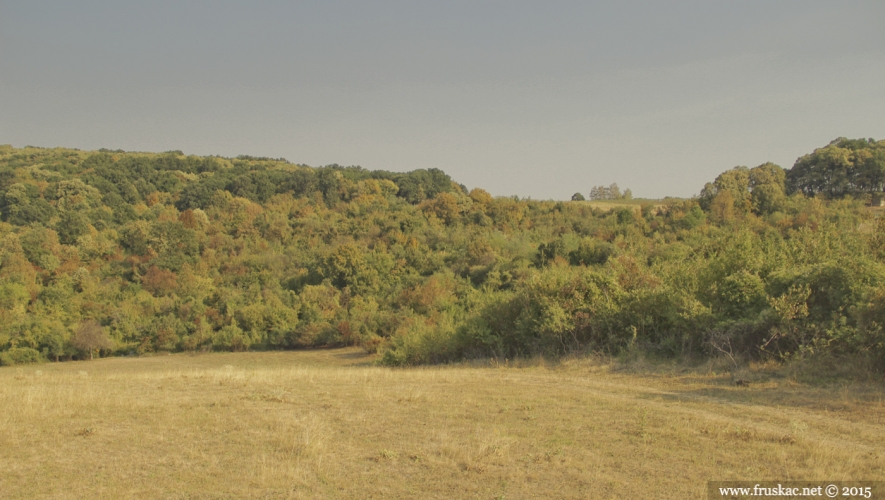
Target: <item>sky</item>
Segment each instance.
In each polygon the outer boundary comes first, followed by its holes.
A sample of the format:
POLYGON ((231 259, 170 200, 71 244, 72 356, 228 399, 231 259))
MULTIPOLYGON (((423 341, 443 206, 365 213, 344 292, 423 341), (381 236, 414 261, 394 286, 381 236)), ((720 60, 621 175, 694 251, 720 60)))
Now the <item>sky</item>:
POLYGON ((840 137, 885 139, 885 1, 610 1, 338 1, 0 0, 0 144, 158 152, 171 150, 200 155, 284 157, 292 162, 317 166, 335 163, 396 171, 438 167, 469 188, 482 187, 493 194, 562 200, 614 182, 639 197, 692 196, 720 173, 737 165, 755 166, 770 160, 788 169, 797 158, 840 137))

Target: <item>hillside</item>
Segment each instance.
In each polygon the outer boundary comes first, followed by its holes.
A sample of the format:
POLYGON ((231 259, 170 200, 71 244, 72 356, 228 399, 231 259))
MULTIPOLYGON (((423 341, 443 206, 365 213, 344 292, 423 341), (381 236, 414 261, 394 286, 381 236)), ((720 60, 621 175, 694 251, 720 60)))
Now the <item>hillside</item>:
POLYGON ((434 363, 469 357, 507 357, 593 351, 613 354, 636 348, 666 356, 724 355, 733 358, 787 358, 814 353, 863 355, 878 363, 885 351, 885 238, 882 223, 864 209, 864 195, 881 187, 876 178, 883 142, 839 140, 800 159, 791 171, 770 164, 727 171, 704 187, 699 198, 600 208, 598 202, 563 202, 494 198, 481 188, 469 191, 438 169, 397 173, 336 166, 313 168, 273 158, 186 156, 176 151, 158 154, 0 146, 0 358, 4 364, 165 351, 283 349, 325 345, 358 345, 390 364, 434 363), (821 185, 823 173, 839 183, 838 188, 821 185))

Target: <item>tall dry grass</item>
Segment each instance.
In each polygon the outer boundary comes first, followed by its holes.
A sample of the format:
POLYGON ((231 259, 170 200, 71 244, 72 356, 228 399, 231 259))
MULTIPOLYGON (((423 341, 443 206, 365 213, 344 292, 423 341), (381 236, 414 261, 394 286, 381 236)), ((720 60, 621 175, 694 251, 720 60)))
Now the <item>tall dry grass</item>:
POLYGON ((707 480, 881 480, 885 441, 885 405, 880 387, 872 383, 808 386, 763 367, 750 370, 750 387, 735 387, 732 376, 715 371, 648 368, 627 370, 598 361, 578 360, 547 366, 541 361, 518 367, 485 364, 407 369, 371 367, 358 351, 344 349, 287 353, 183 355, 133 359, 113 359, 0 369, 0 493, 7 498, 703 498, 707 480))

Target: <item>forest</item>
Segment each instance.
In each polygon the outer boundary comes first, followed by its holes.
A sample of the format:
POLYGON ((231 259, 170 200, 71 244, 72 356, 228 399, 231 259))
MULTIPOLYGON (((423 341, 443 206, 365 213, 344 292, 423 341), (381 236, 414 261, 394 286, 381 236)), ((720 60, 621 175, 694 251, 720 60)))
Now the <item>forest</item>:
POLYGON ((400 173, 334 165, 315 168, 278 158, 187 156, 178 151, 159 153, 0 146, 0 365, 168 352, 269 350, 358 345, 388 365, 442 363, 478 357, 508 358, 590 353, 618 354, 635 350, 663 357, 727 356, 733 360, 763 359, 786 360, 816 355, 861 356, 885 367, 885 218, 880 204, 885 186, 885 141, 840 138, 798 159, 789 170, 770 163, 727 170, 713 180, 698 180, 699 195, 690 199, 636 200, 599 186, 573 196, 571 201, 548 201, 492 196, 481 188, 469 190, 437 168, 400 173))

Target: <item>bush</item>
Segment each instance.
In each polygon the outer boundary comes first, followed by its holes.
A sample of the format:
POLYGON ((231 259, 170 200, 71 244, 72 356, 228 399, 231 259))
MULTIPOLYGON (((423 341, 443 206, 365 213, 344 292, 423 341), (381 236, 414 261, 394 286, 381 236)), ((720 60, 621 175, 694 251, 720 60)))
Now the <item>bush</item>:
POLYGON ((434 324, 430 321, 420 317, 410 318, 404 322, 391 338, 391 343, 382 355, 380 362, 385 365, 392 366, 414 365, 439 363, 456 359, 459 355, 459 350, 451 322, 448 317, 443 316, 439 324, 434 324))
POLYGON ((44 361, 43 357, 37 350, 26 347, 14 347, 6 351, 0 353, 0 366, 9 366, 21 364, 25 364, 38 363, 44 361))
POLYGON ((536 273, 518 285, 512 293, 502 293, 488 298, 481 306, 476 308, 458 330, 459 347, 466 353, 488 354, 501 357, 528 356, 538 354, 562 354, 588 348, 615 349, 624 344, 627 333, 617 325, 619 307, 626 295, 611 277, 587 267, 553 267, 536 273))

